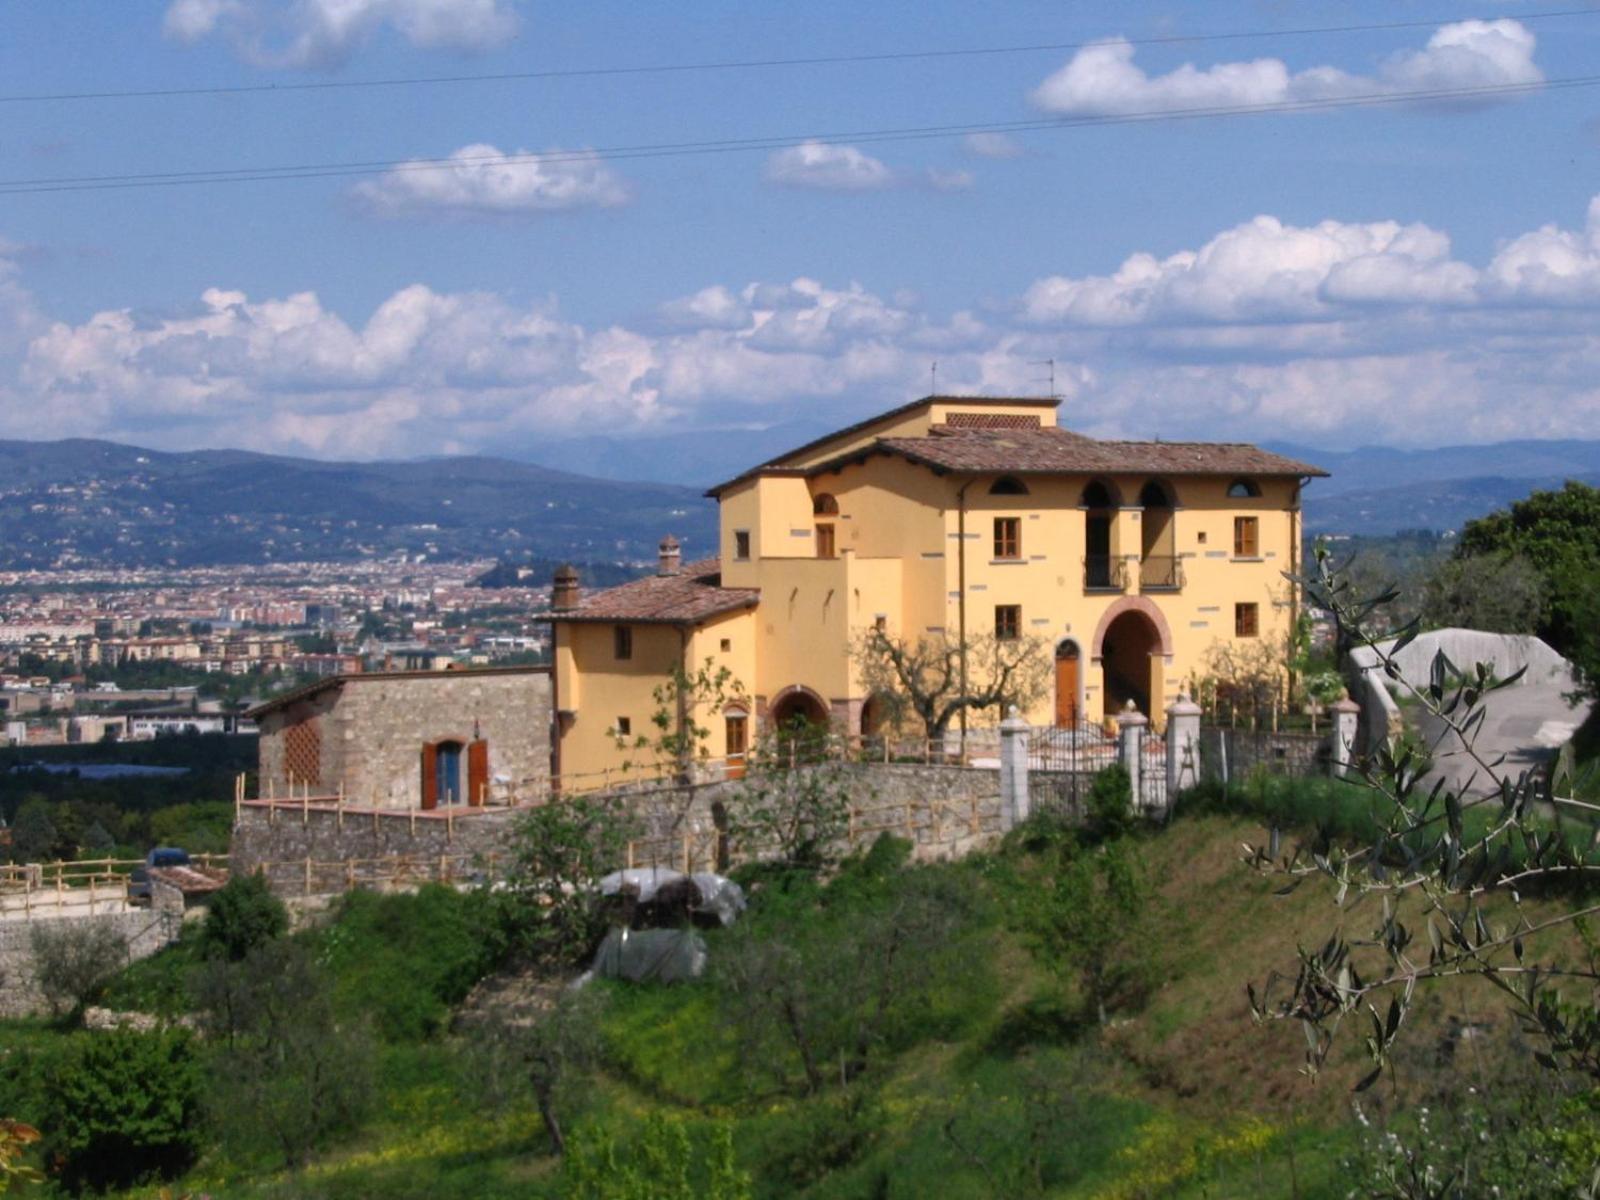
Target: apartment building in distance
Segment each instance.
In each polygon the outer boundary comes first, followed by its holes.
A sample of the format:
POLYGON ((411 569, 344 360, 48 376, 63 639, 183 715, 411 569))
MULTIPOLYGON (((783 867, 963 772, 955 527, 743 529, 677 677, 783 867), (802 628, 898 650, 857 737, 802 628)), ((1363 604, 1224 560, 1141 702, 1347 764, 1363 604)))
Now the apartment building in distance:
POLYGON ((870 734, 880 707, 864 692, 849 648, 861 629, 875 625, 894 638, 1034 635, 1046 640, 1055 657, 1054 694, 1024 716, 1037 725, 1110 720, 1130 702, 1157 723, 1217 642, 1287 637, 1298 600, 1284 575, 1300 569, 1302 488, 1320 469, 1245 444, 1098 440, 1059 426, 1055 399, 930 396, 823 437, 731 478, 708 492, 720 505, 719 555, 683 566, 674 540, 665 540, 658 574, 585 596, 570 571, 558 577, 552 600, 554 696, 558 773, 577 776, 618 766, 618 737, 646 732, 656 705, 652 694, 677 665, 726 667, 746 696, 723 713, 701 715, 713 757, 740 753, 761 729, 799 716, 870 734))

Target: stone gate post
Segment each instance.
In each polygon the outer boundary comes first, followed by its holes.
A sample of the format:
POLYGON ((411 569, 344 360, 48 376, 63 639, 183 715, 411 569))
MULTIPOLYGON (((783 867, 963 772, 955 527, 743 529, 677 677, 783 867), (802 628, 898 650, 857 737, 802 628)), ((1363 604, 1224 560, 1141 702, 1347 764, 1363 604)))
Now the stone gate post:
POLYGON ((1018 714, 1016 707, 1012 706, 1009 714, 1000 726, 1000 769, 1001 825, 1003 831, 1008 831, 1027 819, 1030 809, 1029 782, 1029 739, 1032 726, 1018 714))
POLYGON ((1198 785, 1200 781, 1200 735, 1201 707, 1181 692, 1176 700, 1167 710, 1167 741, 1166 792, 1169 809, 1182 789, 1198 785))
POLYGON ((1137 711, 1130 699, 1122 713, 1118 715, 1119 728, 1118 741, 1118 759, 1127 772, 1130 780, 1132 804, 1135 811, 1142 811, 1144 804, 1142 777, 1144 762, 1143 748, 1145 736, 1149 722, 1147 717, 1137 711))
POLYGON ((1332 751, 1331 760, 1332 772, 1335 777, 1343 778, 1348 775, 1353 765, 1359 725, 1360 705, 1345 692, 1340 699, 1329 706, 1332 717, 1332 751))

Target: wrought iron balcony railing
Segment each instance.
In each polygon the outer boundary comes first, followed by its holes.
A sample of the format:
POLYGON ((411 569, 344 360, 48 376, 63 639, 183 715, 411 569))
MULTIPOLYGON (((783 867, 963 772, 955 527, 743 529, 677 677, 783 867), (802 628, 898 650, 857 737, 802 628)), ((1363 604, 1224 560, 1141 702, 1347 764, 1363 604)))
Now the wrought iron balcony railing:
POLYGON ((1123 592, 1126 588, 1126 567, 1125 560, 1119 556, 1103 555, 1092 555, 1084 557, 1084 586, 1086 591, 1123 592))
POLYGON ((1147 555, 1139 563, 1140 587, 1141 591, 1179 591, 1185 585, 1181 558, 1170 555, 1147 555))

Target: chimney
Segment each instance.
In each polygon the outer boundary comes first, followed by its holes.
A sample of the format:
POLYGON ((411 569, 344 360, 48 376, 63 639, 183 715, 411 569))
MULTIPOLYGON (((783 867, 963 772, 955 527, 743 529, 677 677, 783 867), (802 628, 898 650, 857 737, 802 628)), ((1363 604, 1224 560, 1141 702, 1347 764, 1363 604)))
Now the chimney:
POLYGON ((670 576, 679 574, 681 565, 681 551, 679 542, 673 535, 667 534, 659 544, 659 561, 658 576, 670 576))
POLYGON ((553 611, 569 610, 577 607, 580 593, 578 574, 572 564, 563 564, 555 571, 551 593, 551 607, 553 611))

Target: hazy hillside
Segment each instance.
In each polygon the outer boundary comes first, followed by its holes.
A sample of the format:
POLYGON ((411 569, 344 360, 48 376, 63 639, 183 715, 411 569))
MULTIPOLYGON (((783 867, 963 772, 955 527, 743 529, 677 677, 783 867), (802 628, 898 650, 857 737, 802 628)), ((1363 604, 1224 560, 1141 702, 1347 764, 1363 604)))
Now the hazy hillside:
POLYGON ((714 546, 714 511, 696 489, 670 485, 617 483, 517 462, 484 457, 372 463, 325 462, 224 450, 168 454, 98 441, 0 442, 0 568, 107 564, 197 564, 275 560, 357 558, 403 551, 440 557, 541 555, 599 560, 649 557, 663 532, 674 532, 692 555, 714 546))
POLYGON ((1354 489, 1327 494, 1320 479, 1305 495, 1305 525, 1307 533, 1336 533, 1382 536, 1409 529, 1456 531, 1467 521, 1526 497, 1532 490, 1560 488, 1568 478, 1600 486, 1600 470, 1543 476, 1511 478, 1500 476, 1451 479, 1394 486, 1354 489))

